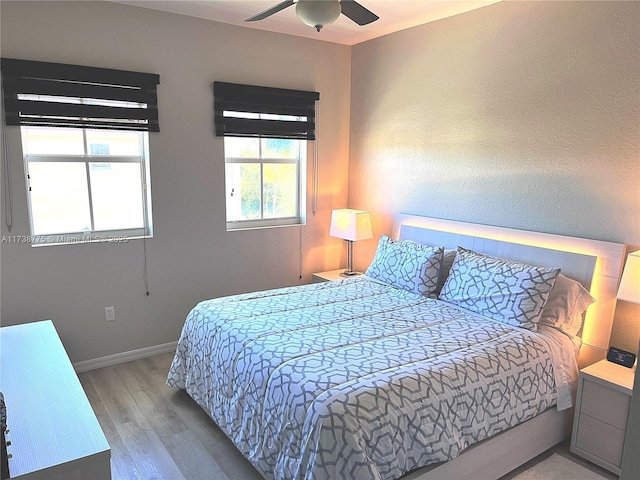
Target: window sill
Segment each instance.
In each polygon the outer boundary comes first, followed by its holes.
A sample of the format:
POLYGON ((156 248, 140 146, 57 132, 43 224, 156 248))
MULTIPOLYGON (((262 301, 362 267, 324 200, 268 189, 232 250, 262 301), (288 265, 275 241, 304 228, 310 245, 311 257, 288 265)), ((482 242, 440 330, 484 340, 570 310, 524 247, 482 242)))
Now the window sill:
POLYGON ((75 234, 41 235, 31 236, 12 236, 20 239, 16 241, 6 241, 4 236, 1 243, 30 243, 32 247, 37 247, 61 245, 92 244, 100 244, 104 243, 117 244, 127 244, 130 240, 154 238, 152 234, 145 235, 143 232, 138 232, 126 234, 118 232, 113 232, 109 233, 101 233, 85 234, 81 235, 75 234))
POLYGON ((226 227, 227 232, 241 231, 265 229, 300 226, 305 224, 300 219, 296 218, 297 219, 287 219, 278 223, 267 223, 250 221, 232 222, 227 222, 226 227))

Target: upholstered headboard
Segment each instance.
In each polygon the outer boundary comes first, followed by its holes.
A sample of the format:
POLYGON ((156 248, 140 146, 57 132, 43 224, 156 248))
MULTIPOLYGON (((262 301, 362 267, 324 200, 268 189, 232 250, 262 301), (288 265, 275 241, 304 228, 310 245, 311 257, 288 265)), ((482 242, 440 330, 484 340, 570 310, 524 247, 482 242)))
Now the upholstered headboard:
POLYGON ((604 358, 608 348, 615 310, 616 294, 626 252, 626 245, 622 244, 558 235, 520 230, 418 216, 400 214, 395 216, 392 237, 396 239, 406 239, 433 245, 442 245, 449 250, 461 246, 482 253, 544 267, 560 267, 564 274, 582 283, 597 300, 588 310, 582 333, 583 344, 580 354, 579 366, 585 366, 604 358))

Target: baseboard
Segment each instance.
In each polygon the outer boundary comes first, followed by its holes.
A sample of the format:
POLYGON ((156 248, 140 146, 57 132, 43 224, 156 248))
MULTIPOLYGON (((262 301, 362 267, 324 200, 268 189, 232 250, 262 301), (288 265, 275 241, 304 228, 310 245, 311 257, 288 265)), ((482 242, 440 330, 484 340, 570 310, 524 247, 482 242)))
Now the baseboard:
POLYGON ((165 353, 175 352, 177 346, 177 342, 172 342, 163 344, 139 349, 120 353, 94 359, 78 362, 73 364, 75 371, 79 373, 127 362, 165 353))

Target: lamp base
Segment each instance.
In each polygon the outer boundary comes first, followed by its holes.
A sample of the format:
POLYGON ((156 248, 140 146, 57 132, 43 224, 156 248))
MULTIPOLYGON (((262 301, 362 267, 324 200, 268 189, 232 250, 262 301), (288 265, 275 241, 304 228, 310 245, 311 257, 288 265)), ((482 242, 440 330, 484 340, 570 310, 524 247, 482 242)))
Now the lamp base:
POLYGON ((346 270, 339 274, 344 277, 350 277, 360 275, 362 275, 362 272, 355 271, 351 270, 346 270))

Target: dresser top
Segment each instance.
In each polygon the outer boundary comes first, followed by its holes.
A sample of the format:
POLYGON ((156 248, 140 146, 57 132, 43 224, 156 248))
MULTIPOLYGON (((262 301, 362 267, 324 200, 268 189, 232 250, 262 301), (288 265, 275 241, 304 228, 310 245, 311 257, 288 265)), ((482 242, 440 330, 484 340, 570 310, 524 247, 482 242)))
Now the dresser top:
POLYGON ((110 448, 101 428, 52 322, 47 320, 0 328, 0 389, 4 394, 7 410, 7 424, 11 441, 9 466, 12 478, 85 458, 110 457, 110 448))

